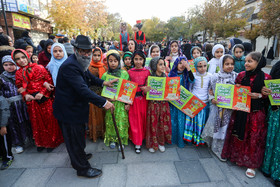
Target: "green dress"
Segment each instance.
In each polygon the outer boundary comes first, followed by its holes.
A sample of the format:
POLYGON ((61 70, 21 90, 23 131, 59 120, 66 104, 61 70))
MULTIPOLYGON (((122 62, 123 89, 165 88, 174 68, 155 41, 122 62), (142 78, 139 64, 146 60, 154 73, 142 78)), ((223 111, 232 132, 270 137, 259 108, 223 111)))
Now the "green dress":
POLYGON ((267 116, 268 124, 268 129, 267 133, 266 146, 265 155, 262 168, 263 172, 271 176, 272 179, 280 181, 280 108, 277 108, 279 109, 273 111, 271 107, 270 106, 269 111, 267 116))
MULTIPOLYGON (((123 145, 128 145, 128 130, 129 126, 128 117, 128 113, 125 109, 125 103, 123 103, 119 101, 113 101, 112 103, 114 104, 115 108, 114 112, 115 116, 116 123, 118 128, 119 134, 123 145)), ((110 142, 114 142, 118 143, 118 138, 116 134, 112 118, 111 110, 107 110, 105 116, 105 123, 106 127, 105 136, 104 142, 106 146, 109 146, 110 142)), ((127 80, 129 79, 129 74, 124 70, 120 70, 121 74, 120 78, 127 80)), ((108 72, 107 72, 103 74, 102 79, 106 81, 106 77, 108 74, 108 72)))

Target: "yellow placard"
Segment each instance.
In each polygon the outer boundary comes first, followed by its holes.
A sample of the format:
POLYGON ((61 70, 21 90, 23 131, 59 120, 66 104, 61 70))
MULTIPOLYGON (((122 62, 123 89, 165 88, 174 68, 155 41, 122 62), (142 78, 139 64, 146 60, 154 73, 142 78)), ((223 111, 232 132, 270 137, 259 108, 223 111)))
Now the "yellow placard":
POLYGON ((27 29, 31 29, 31 25, 30 20, 28 17, 13 13, 12 12, 13 22, 13 26, 14 26, 27 29))

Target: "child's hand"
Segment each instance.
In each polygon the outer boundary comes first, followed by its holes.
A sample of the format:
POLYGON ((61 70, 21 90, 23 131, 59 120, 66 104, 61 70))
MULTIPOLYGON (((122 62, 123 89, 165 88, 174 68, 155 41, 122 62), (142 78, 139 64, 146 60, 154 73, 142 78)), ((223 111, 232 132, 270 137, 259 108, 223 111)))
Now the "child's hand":
POLYGON ((216 105, 220 103, 214 99, 213 99, 211 100, 212 104, 216 105))
POLYGON ((41 99, 43 96, 43 94, 39 93, 37 95, 36 93, 35 99, 37 100, 41 100, 41 99))
POLYGON ((46 82, 42 85, 49 91, 53 91, 54 90, 54 86, 51 84, 47 82, 46 82))
POLYGON ((2 136, 3 136, 7 134, 7 129, 4 125, 2 128, 1 126, 0 133, 2 136))
POLYGON ((130 105, 128 104, 125 105, 125 110, 128 111, 129 111, 130 107, 130 105))
POLYGON ((209 91, 209 95, 215 96, 214 95, 213 90, 211 88, 209 91))
POLYGON ((151 86, 142 86, 144 87, 140 87, 140 88, 145 94, 151 90, 152 89, 151 86))
POLYGON ((257 99, 262 98, 262 95, 259 93, 255 93, 249 92, 248 95, 251 96, 251 99, 257 99), (260 98, 260 96, 261 96, 261 97, 260 98))
POLYGON ((119 79, 114 79, 110 81, 104 81, 103 84, 105 86, 112 87, 114 82, 117 82, 118 80, 119 79))
POLYGON ((22 93, 26 91, 27 90, 22 87, 21 87, 16 91, 21 94, 22 93))
POLYGON ((191 70, 189 65, 187 61, 183 60, 181 61, 184 67, 186 67, 186 68, 189 72, 191 70))
POLYGON ((168 56, 164 59, 168 61, 172 60, 172 57, 171 56, 168 56))
POLYGON ((264 86, 261 91, 262 95, 266 95, 266 96, 271 94, 272 92, 272 91, 264 86))
POLYGON ((240 87, 242 85, 240 84, 235 84, 236 87, 240 87))
POLYGON ((36 99, 32 96, 33 95, 28 94, 25 95, 25 100, 27 101, 31 101, 36 99))

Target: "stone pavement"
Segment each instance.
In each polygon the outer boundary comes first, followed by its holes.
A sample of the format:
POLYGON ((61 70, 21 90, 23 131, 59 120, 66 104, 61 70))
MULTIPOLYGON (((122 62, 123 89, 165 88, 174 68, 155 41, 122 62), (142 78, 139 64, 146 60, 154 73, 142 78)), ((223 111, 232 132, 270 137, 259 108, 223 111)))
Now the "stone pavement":
POLYGON ((93 167, 101 168, 103 173, 102 177, 95 179, 90 179, 77 177, 75 171, 71 166, 69 158, 64 144, 61 145, 51 153, 47 153, 45 149, 41 154, 37 152, 35 147, 30 147, 21 154, 15 154, 15 159, 11 166, 6 170, 0 172, 0 186, 3 187, 31 187, 35 186, 62 187, 80 186, 103 187, 177 187, 231 187, 247 186, 258 187, 273 187, 273 181, 265 177, 258 171, 254 179, 250 179, 245 176, 245 172, 246 168, 241 168, 229 162, 222 162, 217 159, 206 146, 197 147, 192 145, 186 145, 185 148, 179 148, 174 145, 170 145, 166 146, 166 152, 162 153, 158 152, 152 154, 143 148, 141 154, 136 154, 131 143, 125 147, 125 159, 123 160, 120 153, 115 149, 113 150, 105 146, 101 139, 97 143, 87 140, 86 153, 93 152, 93 157, 89 161, 93 167))

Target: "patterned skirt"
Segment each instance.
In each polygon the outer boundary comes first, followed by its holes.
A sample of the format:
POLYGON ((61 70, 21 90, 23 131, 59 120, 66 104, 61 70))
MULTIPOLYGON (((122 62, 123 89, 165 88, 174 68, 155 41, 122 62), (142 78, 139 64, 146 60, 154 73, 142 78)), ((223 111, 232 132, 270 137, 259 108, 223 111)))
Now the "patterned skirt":
POLYGON ((280 106, 278 109, 273 111, 270 107, 267 117, 268 121, 268 129, 266 143, 266 147, 264 160, 262 168, 263 172, 270 175, 272 179, 280 181, 280 106))
POLYGON ((174 106, 171 103, 170 105, 171 120, 172 128, 172 144, 175 144, 179 146, 177 147, 183 148, 185 145, 185 143, 183 139, 186 116, 182 111, 178 109, 174 106))
POLYGON ((235 162, 237 165, 242 166, 249 168, 259 168, 262 164, 264 155, 266 138, 267 132, 267 124, 265 120, 265 114, 264 110, 259 110, 259 111, 248 113, 244 137, 244 140, 239 140, 236 136, 232 135, 232 131, 234 126, 235 116, 235 110, 232 114, 229 126, 228 125, 227 133, 222 153, 221 157, 229 159, 231 162, 235 162))
POLYGON ((158 145, 163 145, 166 143, 171 144, 171 137, 172 133, 171 126, 171 119, 170 112, 169 103, 165 101, 149 101, 148 105, 146 133, 146 146, 148 149, 151 148, 158 150, 158 145))
POLYGON ((88 121, 89 132, 90 138, 94 141, 92 142, 96 142, 98 137, 104 138, 105 128, 105 110, 94 105, 95 104, 90 103, 89 106, 89 123, 88 121))
POLYGON ((202 145, 205 143, 202 138, 201 135, 205 125, 208 118, 209 112, 209 103, 207 103, 207 106, 200 111, 194 118, 192 118, 188 116, 186 118, 185 128, 184 135, 184 140, 188 141, 189 142, 193 142, 196 146, 201 145, 202 145))

